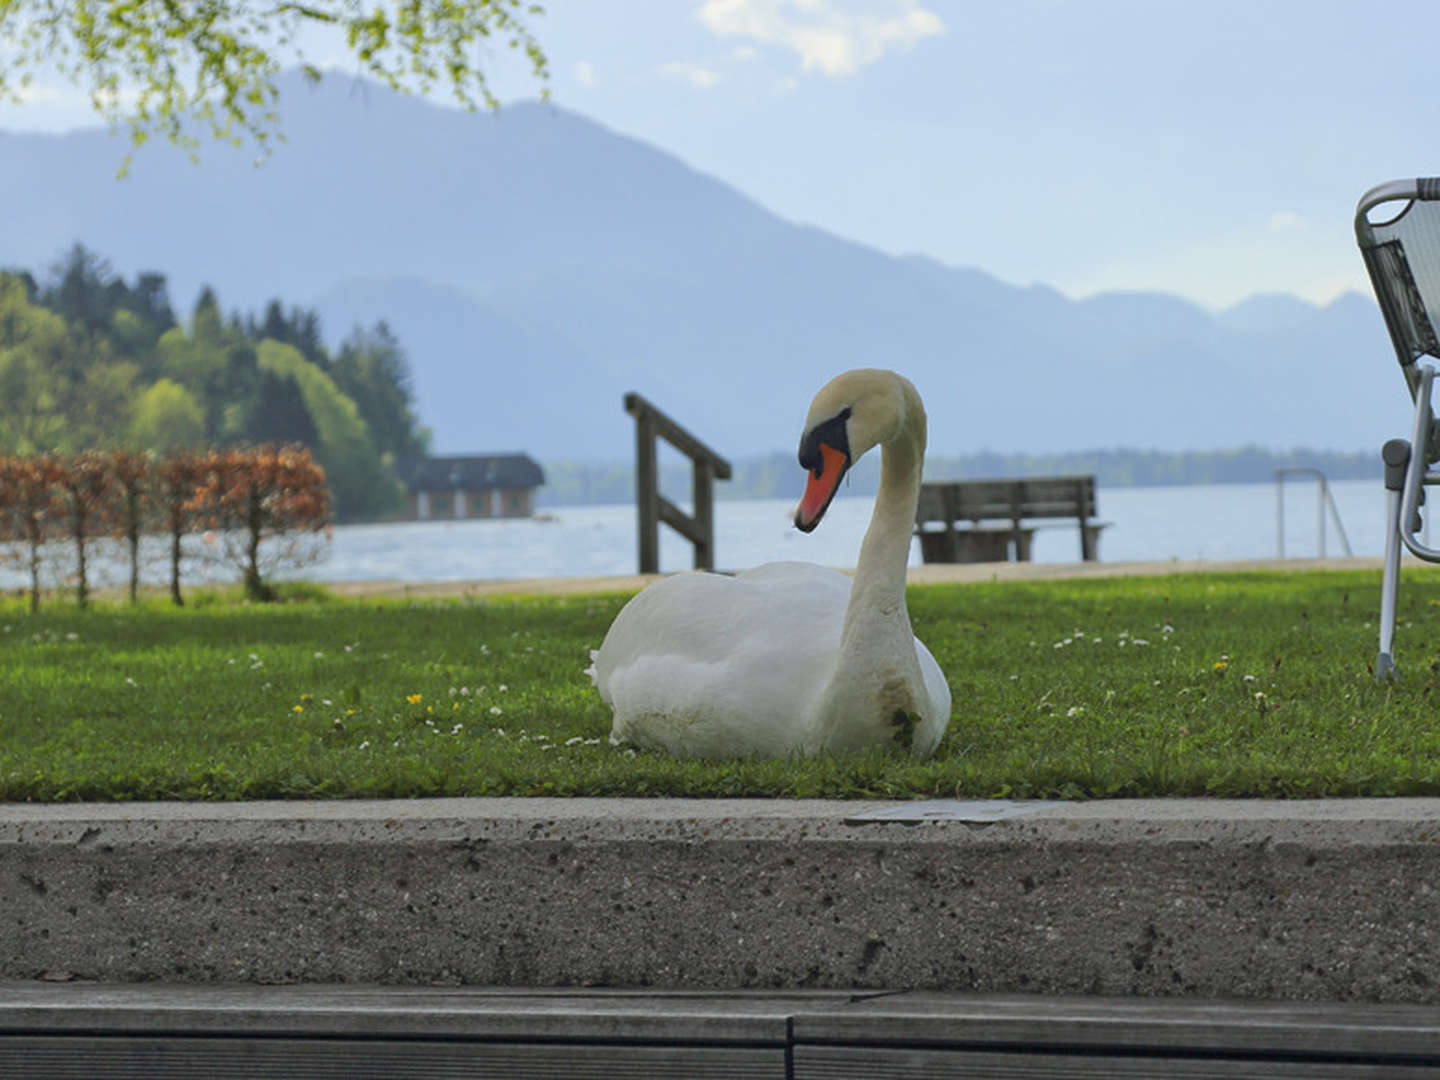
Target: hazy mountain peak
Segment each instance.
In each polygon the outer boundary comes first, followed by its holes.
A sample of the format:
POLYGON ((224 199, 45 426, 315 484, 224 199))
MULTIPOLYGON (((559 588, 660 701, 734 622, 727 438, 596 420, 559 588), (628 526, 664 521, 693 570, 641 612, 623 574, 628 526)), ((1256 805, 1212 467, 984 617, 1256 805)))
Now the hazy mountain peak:
POLYGON ((187 311, 202 282, 213 284, 225 309, 258 309, 270 297, 319 307, 331 340, 384 317, 411 355, 421 421, 435 430, 437 448, 458 453, 517 448, 546 459, 617 460, 630 455, 633 433, 619 401, 626 390, 639 390, 722 453, 739 456, 792 446, 813 390, 841 369, 864 366, 892 367, 913 377, 926 396, 932 451, 956 455, 984 446, 1031 453, 1105 444, 1181 448, 1316 441, 1341 448, 1377 445, 1388 435, 1395 387, 1356 360, 1387 349, 1374 305, 1353 293, 1320 310, 1292 297, 1255 297, 1215 317, 1183 297, 1130 291, 1071 301, 1049 286, 1014 287, 976 268, 952 267, 923 256, 896 258, 812 226, 791 223, 664 151, 547 103, 472 114, 397 95, 362 79, 333 75, 314 88, 292 73, 282 77, 281 117, 288 140, 257 168, 252 155, 206 145, 199 167, 164 146, 146 146, 123 184, 112 179, 125 144, 100 132, 0 136, 0 196, 10 210, 0 263, 42 271, 78 239, 128 275, 153 268, 169 275, 175 307, 187 311), (1305 379, 1305 409, 1294 409, 1295 383, 1305 379))

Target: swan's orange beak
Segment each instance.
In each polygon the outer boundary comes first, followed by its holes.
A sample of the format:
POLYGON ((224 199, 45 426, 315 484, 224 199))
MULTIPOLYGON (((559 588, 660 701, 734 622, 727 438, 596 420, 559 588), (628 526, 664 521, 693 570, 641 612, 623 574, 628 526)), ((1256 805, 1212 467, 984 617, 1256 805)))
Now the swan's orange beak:
POLYGON ((795 513, 794 524, 800 531, 809 532, 816 527, 828 508, 850 463, 848 455, 826 443, 819 443, 820 464, 807 473, 807 485, 795 513))

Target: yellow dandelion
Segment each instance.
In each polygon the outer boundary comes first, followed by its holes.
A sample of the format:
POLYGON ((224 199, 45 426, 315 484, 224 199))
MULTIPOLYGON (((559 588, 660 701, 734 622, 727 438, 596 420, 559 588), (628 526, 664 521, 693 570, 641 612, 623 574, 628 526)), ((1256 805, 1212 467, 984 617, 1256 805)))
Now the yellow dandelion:
POLYGON ((423 700, 423 695, 419 693, 414 693, 406 697, 406 701, 410 704, 418 704, 423 700))
POLYGON ((297 704, 292 707, 292 711, 296 713, 302 713, 304 710, 304 706, 300 704, 297 704))
POLYGON ((1214 663, 1213 670, 1216 674, 1221 673, 1228 669, 1228 662, 1222 660, 1214 663))

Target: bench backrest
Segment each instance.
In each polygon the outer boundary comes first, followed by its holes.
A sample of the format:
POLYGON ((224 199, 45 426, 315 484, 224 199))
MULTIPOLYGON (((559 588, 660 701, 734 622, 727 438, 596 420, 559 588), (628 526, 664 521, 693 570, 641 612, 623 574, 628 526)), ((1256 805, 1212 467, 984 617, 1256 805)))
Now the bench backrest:
POLYGON ((1027 518, 1076 517, 1083 522, 1096 515, 1095 477, 1073 476, 923 483, 916 515, 917 523, 969 521, 992 519, 1019 520, 1027 518))
POLYGON ((1357 240, 1402 368, 1410 368, 1422 354, 1440 359, 1440 336, 1436 332, 1440 314, 1440 178, 1423 178, 1384 184, 1367 192, 1360 202, 1355 221, 1357 240))

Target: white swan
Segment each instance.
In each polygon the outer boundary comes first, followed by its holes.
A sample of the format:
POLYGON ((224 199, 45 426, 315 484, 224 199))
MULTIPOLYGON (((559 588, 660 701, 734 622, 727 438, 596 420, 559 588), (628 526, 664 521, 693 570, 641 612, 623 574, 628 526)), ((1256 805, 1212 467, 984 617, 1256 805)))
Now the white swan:
POLYGON ((882 445, 881 481, 853 580, 839 572, 796 561, 766 564, 733 577, 690 572, 663 579, 639 593, 618 614, 588 670, 602 698, 615 712, 611 739, 684 756, 715 757, 805 755, 901 745, 923 758, 936 747, 950 719, 951 695, 943 673, 927 648, 913 636, 905 601, 906 572, 926 441, 926 419, 921 399, 909 381, 889 371, 859 370, 839 375, 817 393, 806 420, 798 459, 810 475, 793 521, 807 533, 819 523, 848 468, 873 445, 882 445))

